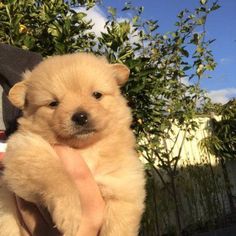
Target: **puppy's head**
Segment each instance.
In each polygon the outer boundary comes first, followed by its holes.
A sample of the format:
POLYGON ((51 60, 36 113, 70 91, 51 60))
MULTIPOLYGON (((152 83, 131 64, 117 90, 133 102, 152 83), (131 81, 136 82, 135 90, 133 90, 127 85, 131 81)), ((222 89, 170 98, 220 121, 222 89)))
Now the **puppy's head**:
POLYGON ((55 141, 64 142, 73 146, 82 146, 98 140, 120 128, 129 126, 131 121, 131 116, 125 100, 120 93, 119 87, 127 81, 129 74, 129 69, 125 66, 121 64, 109 64, 104 58, 84 53, 51 57, 40 64, 31 72, 25 72, 23 81, 17 84, 10 90, 9 97, 10 101, 17 107, 23 110, 25 123, 29 129, 42 134, 45 133, 49 137, 54 137, 55 141))

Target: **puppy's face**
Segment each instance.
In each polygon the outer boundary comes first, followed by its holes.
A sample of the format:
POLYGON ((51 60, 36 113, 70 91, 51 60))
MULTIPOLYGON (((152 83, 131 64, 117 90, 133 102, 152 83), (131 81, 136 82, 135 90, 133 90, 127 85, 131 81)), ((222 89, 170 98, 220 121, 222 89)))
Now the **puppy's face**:
POLYGON ((119 86, 125 83, 129 75, 129 69, 123 65, 119 64, 109 64, 103 58, 88 54, 71 54, 73 55, 58 56, 47 59, 39 65, 31 72, 27 72, 23 81, 15 85, 11 90, 9 94, 9 98, 12 103, 24 111, 24 118, 30 122, 30 128, 54 137, 58 142, 64 142, 73 146, 80 146, 87 145, 98 140, 114 131, 118 128, 124 126, 129 126, 131 121, 131 117, 124 98, 120 95, 119 86))

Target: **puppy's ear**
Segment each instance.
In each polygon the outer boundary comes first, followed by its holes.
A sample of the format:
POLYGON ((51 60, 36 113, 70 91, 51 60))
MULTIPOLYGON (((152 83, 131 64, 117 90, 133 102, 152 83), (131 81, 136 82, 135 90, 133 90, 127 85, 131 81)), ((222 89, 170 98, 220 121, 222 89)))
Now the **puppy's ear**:
POLYGON ((114 75, 118 85, 120 86, 124 85, 127 81, 129 77, 130 73, 130 71, 128 67, 122 64, 118 64, 118 63, 116 64, 112 64, 111 66, 113 70, 114 75))
POLYGON ((20 109, 23 109, 25 105, 26 101, 27 84, 27 80, 32 72, 28 71, 23 74, 23 76, 24 80, 15 84, 10 90, 8 96, 8 98, 13 105, 20 109))

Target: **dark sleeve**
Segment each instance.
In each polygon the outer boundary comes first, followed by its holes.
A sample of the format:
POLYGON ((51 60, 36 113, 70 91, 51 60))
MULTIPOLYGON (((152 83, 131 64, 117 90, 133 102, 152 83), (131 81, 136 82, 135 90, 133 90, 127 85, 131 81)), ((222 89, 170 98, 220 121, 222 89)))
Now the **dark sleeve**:
POLYGON ((5 44, 0 44, 0 84, 3 88, 2 101, 3 119, 6 129, 6 134, 9 135, 15 131, 17 127, 17 121, 16 123, 17 118, 21 115, 21 111, 13 106, 8 100, 7 95, 10 89, 13 85, 21 80, 21 76, 24 71, 28 69, 31 70, 42 60, 42 56, 37 53, 31 52, 5 44))

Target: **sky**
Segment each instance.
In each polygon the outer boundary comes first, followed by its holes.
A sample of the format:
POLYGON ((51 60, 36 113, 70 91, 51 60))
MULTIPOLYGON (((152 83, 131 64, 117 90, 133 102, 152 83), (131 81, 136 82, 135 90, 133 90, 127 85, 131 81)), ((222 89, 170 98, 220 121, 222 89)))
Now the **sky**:
MULTIPOLYGON (((210 79, 203 79, 201 85, 202 88, 207 90, 208 94, 214 102, 226 103, 231 98, 236 98, 236 0, 219 0, 218 4, 222 7, 208 16, 206 27, 207 33, 207 38, 217 40, 212 44, 211 49, 217 63, 215 71, 208 73, 212 78, 210 79)), ((174 25, 176 21, 178 13, 182 10, 186 8, 190 10, 200 5, 198 0, 133 0, 132 3, 136 6, 144 6, 143 18, 146 19, 158 20, 160 26, 158 30, 161 34, 175 29, 174 25)), ((95 27, 97 32, 101 31, 104 23, 106 20, 106 12, 105 7, 95 7, 89 14, 95 23, 95 27)), ((118 9, 122 9, 126 1, 124 0, 103 0, 104 6, 111 6, 118 9)), ((127 18, 130 16, 122 14, 121 17, 127 18)))

